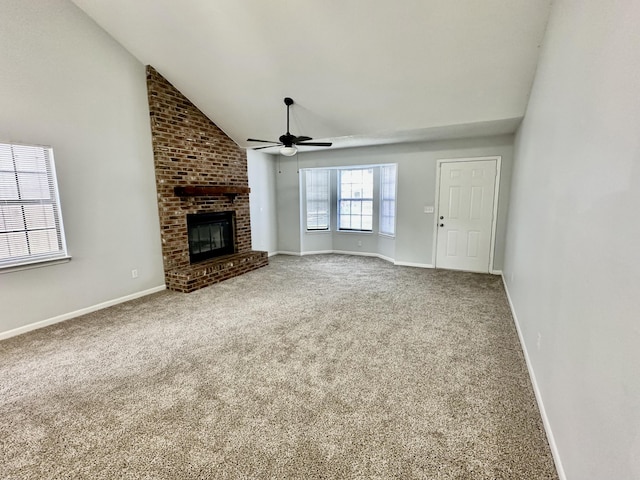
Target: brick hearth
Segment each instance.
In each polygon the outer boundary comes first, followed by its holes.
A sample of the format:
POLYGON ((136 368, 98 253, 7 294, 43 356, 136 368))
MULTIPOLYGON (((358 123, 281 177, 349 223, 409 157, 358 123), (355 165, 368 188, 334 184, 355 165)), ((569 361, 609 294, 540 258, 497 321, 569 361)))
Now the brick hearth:
POLYGON ((147 82, 153 144, 166 287, 174 291, 189 292, 234 277, 268 264, 267 252, 251 251, 251 239, 249 193, 227 195, 223 193, 198 196, 176 196, 174 187, 248 187, 246 152, 241 149, 185 97, 152 67, 147 66, 147 82), (186 219, 187 213, 235 211, 236 225, 235 253, 190 265, 186 219))

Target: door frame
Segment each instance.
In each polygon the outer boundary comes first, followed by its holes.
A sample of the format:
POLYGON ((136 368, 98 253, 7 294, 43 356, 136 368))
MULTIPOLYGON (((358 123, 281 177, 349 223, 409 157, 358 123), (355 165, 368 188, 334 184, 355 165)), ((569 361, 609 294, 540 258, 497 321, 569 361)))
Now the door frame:
POLYGON ((494 259, 495 245, 497 226, 498 202, 499 197, 501 174, 501 166, 502 156, 497 155, 495 156, 469 157, 461 158, 451 158, 437 159, 436 164, 436 169, 435 208, 434 214, 432 252, 433 264, 434 268, 438 269, 437 260, 437 248, 439 215, 441 172, 441 167, 443 163, 480 161, 489 160, 496 160, 496 180, 494 190, 490 247, 489 264, 489 273, 492 274, 502 273, 494 269, 494 259))

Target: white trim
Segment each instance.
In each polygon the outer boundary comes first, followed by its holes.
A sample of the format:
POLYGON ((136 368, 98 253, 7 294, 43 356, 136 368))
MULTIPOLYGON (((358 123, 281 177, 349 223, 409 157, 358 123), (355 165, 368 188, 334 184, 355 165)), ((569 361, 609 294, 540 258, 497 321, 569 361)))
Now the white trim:
POLYGON ((298 256, 302 256, 302 253, 300 252, 286 251, 277 251, 273 253, 275 254, 273 255, 283 255, 298 256))
POLYGON ((440 187, 441 179, 441 167, 442 163, 459 162, 466 162, 492 160, 496 160, 496 175, 494 189, 494 196, 492 218, 492 230, 490 244, 490 253, 488 271, 492 273, 493 269, 497 226, 498 206, 499 191, 501 176, 501 156, 485 156, 483 157, 449 158, 447 159, 437 159, 436 164, 436 183, 434 209, 434 222, 432 256, 434 263, 434 267, 437 267, 437 239, 438 235, 440 187))
POLYGON ((410 262, 397 261, 393 263, 398 266, 404 266, 421 268, 434 269, 435 267, 434 265, 430 264, 426 264, 410 262))
POLYGON ((350 251, 334 250, 330 252, 335 254, 350 255, 360 256, 371 257, 380 257, 380 254, 379 254, 375 252, 370 252, 350 251))
POLYGON ((378 253, 372 252, 347 251, 334 250, 330 253, 346 255, 362 256, 367 257, 375 257, 394 264, 395 266, 395 261, 391 258, 378 253))
POLYGON ((300 171, 307 170, 313 170, 317 169, 324 170, 330 170, 353 169, 366 169, 390 165, 398 165, 398 162, 386 162, 388 163, 360 164, 344 165, 332 166, 308 167, 300 168, 300 171))
POLYGON ((556 443, 548 416, 545 408, 540 390, 524 339, 511 297, 509 291, 506 280, 502 273, 502 280, 516 329, 524 356, 529 375, 533 388, 538 407, 546 434, 549 445, 559 478, 561 480, 567 480, 558 448, 556 443))
POLYGON ((383 260, 393 264, 396 265, 395 260, 391 258, 381 254, 377 254, 377 257, 383 260))
POLYGON ((351 251, 333 250, 324 250, 320 251, 309 251, 301 252, 279 251, 274 254, 279 254, 297 256, 331 254, 352 255, 356 256, 375 257, 390 262, 397 266, 405 266, 432 269, 436 268, 432 264, 428 264, 408 262, 396 261, 392 258, 378 253, 372 252, 351 251))
POLYGON ((104 302, 50 318, 0 333, 0 340, 6 339, 34 330, 58 323, 83 315, 97 311, 111 306, 129 301, 144 296, 162 291, 166 289, 166 285, 162 285, 153 288, 104 302))
POLYGON ((498 275, 502 276, 503 273, 502 270, 495 270, 491 269, 489 273, 494 275, 498 275))
POLYGON ((355 230, 341 229, 343 230, 337 229, 334 233, 341 235, 341 234, 352 235, 356 234, 367 235, 372 235, 374 234, 373 230, 355 230))
POLYGON ((336 253, 335 251, 331 250, 323 250, 319 251, 308 251, 300 252, 300 256, 312 255, 323 254, 329 254, 336 253))
POLYGON ((277 251, 273 251, 275 252, 268 252, 268 257, 271 257, 279 254, 279 252, 277 251))
POLYGON ((66 256, 54 259, 41 260, 37 260, 29 261, 24 263, 9 265, 11 266, 0 267, 0 275, 9 273, 14 272, 32 269, 50 266, 70 262, 72 259, 72 257, 67 255, 66 256))
POLYGON ((329 254, 352 255, 356 256, 375 257, 389 262, 395 264, 397 263, 391 258, 378 253, 372 252, 347 251, 337 250, 323 250, 321 251, 290 252, 280 251, 275 253, 279 254, 297 256, 318 255, 329 254))

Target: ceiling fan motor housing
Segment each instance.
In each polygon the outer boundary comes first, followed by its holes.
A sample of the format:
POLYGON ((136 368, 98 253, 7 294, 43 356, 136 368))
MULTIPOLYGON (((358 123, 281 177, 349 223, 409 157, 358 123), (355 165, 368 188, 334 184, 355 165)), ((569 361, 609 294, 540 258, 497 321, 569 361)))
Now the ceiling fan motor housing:
POLYGON ((296 143, 296 138, 293 134, 288 133, 279 137, 279 141, 285 146, 290 147, 295 143, 296 143))

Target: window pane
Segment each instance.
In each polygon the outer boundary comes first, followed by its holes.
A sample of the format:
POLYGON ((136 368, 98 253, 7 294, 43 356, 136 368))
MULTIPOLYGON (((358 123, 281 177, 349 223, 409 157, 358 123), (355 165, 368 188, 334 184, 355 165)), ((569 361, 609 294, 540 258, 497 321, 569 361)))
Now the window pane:
POLYGON ((47 230, 42 230, 29 232, 28 235, 29 248, 32 255, 39 255, 58 250, 58 241, 55 229, 51 229, 47 230))
POLYGON ((17 175, 18 179, 19 197, 21 199, 49 199, 50 195, 46 173, 18 172, 17 175))
POLYGON ((45 149, 38 147, 22 145, 13 145, 12 149, 16 167, 16 171, 37 172, 46 173, 46 156, 45 149))
POLYGON ((14 169, 13 156, 12 152, 11 145, 5 144, 0 144, 0 171, 13 171, 14 169))
POLYGON ((339 179, 340 185, 338 206, 339 226, 340 229, 358 230, 372 230, 372 221, 364 216, 372 216, 373 202, 373 169, 361 169, 343 169, 339 170, 339 179))
POLYGON ((6 258, 21 257, 25 257, 29 255, 26 233, 24 232, 20 232, 18 233, 14 233, 0 234, 0 246, 3 245, 7 249, 0 254, 1 256, 6 253, 6 258))
POLYGON ((363 184, 362 182, 363 190, 363 198, 373 198, 373 170, 367 170, 363 177, 363 184))
POLYGON ((52 205, 26 205, 24 208, 24 216, 26 223, 26 228, 31 230, 36 229, 55 228, 54 214, 52 205))
POLYGON ((17 198, 18 192, 15 173, 13 171, 9 172, 5 171, 0 171, 0 200, 9 200, 17 198))
POLYGON ((0 205, 0 232, 7 232, 25 229, 24 218, 21 206, 13 205, 0 205))

